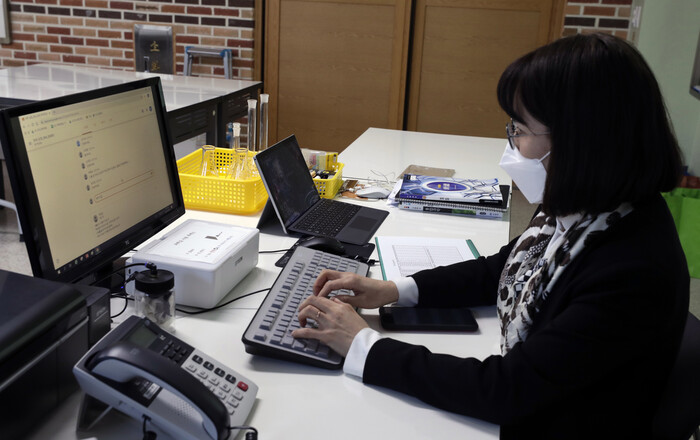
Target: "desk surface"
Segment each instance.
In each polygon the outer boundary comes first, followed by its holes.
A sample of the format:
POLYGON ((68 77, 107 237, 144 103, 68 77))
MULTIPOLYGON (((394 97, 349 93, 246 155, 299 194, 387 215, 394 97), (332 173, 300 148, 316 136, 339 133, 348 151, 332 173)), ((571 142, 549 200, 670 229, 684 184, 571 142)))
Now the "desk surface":
MULTIPOLYGON (((247 422, 256 427, 264 439, 376 438, 391 439, 434 438, 438 435, 448 438, 495 439, 499 432, 498 426, 475 419, 438 410, 416 399, 389 390, 365 385, 343 373, 247 354, 241 341, 241 336, 264 297, 264 292, 235 302, 219 310, 191 317, 178 314, 175 324, 176 335, 254 381, 259 387, 258 400, 247 422)), ((387 130, 370 129, 340 155, 340 160, 355 173, 368 172, 380 164, 383 172, 400 173, 405 167, 404 162, 430 165, 461 170, 479 162, 479 167, 510 183, 497 168, 504 140, 434 135, 387 130), (410 149, 400 146, 426 142, 431 144, 431 163, 425 162, 410 149), (388 149, 384 163, 378 160, 363 169, 359 157, 367 157, 370 152, 376 156, 388 149), (463 145, 455 150, 448 145, 463 145)), ((391 212, 376 235, 450 236, 471 238, 483 255, 493 253, 508 240, 509 217, 499 220, 487 220, 464 217, 401 211, 382 202, 364 202, 391 212)), ((384 331, 381 327, 376 309, 362 311, 371 327, 397 339, 426 346, 433 351, 481 359, 498 352, 499 328, 494 307, 474 309, 481 330, 473 334, 438 334, 384 331)), ((141 424, 113 411, 88 434, 78 434, 74 431, 80 398, 78 392, 54 413, 33 437, 71 439, 95 436, 101 439, 140 438, 141 424)), ((224 301, 272 285, 280 270, 274 264, 281 254, 261 254, 257 267, 232 290, 224 301)), ((241 216, 189 211, 177 224, 190 217, 254 228, 259 216, 241 216)), ((292 245, 296 238, 261 233, 260 250, 285 249, 292 245)), ((376 266, 370 269, 370 277, 381 278, 381 268, 376 266)), ((120 309, 123 303, 114 300, 113 309, 120 309)))
POLYGON ((37 64, 29 66, 14 67, 0 70, 0 96, 13 99, 42 100, 93 89, 155 76, 161 78, 167 110, 171 111, 197 104, 248 88, 260 85, 259 81, 234 80, 214 78, 207 78, 153 73, 102 69, 64 65, 37 64))

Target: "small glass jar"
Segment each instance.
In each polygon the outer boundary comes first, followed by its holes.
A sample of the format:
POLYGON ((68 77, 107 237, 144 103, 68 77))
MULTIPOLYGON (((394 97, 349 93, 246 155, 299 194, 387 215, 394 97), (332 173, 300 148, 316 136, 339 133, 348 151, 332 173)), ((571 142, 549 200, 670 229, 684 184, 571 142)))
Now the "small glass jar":
POLYGON ((175 314, 174 279, 174 274, 168 270, 157 269, 154 265, 149 269, 144 271, 138 272, 135 278, 135 290, 134 294, 135 308, 135 312, 137 316, 144 317, 150 320, 165 330, 170 332, 174 332, 173 326, 175 314))

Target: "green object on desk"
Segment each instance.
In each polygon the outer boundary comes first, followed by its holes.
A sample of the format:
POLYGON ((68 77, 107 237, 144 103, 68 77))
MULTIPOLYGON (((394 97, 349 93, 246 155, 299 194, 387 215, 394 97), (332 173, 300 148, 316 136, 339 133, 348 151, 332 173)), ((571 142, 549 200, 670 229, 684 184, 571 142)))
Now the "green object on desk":
POLYGON ((686 258, 690 275, 695 278, 700 278, 700 189, 682 188, 677 188, 672 191, 662 194, 668 205, 674 220, 686 258))

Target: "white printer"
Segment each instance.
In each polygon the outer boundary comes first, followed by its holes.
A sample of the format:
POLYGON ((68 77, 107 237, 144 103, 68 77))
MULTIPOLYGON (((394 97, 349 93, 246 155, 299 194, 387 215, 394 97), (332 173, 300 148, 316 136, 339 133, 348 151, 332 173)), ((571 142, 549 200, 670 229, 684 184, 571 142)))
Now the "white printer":
MULTIPOLYGON (((259 246, 259 230, 226 224, 191 219, 186 221, 159 239, 151 241, 129 258, 126 264, 154 262, 158 268, 172 271, 175 277, 175 303, 183 305, 204 308, 210 308, 216 305, 257 265, 259 246)), ((126 269, 126 277, 145 269, 136 265, 126 269)), ((127 293, 133 294, 135 283, 131 282, 126 285, 127 293)))

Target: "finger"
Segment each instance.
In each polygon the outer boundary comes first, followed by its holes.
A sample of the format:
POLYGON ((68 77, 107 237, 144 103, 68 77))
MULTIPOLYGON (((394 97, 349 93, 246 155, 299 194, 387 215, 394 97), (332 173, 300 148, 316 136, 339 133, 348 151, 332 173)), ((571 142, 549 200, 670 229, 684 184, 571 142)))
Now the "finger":
POLYGON ((313 295, 319 295, 322 290, 323 286, 329 281, 338 277, 341 273, 328 269, 324 269, 319 275, 315 281, 313 287, 313 295))
POLYGON ((320 290, 318 294, 319 297, 328 297, 330 293, 337 290, 346 289, 353 290, 354 283, 351 275, 347 273, 338 273, 341 275, 337 278, 332 280, 327 281, 320 290))
POLYGON ((313 320, 316 324, 318 326, 321 320, 325 315, 321 310, 314 306, 310 305, 299 312, 298 317, 300 326, 305 327, 308 323, 309 320, 313 320))
POLYGON ((298 310, 300 310, 300 311, 307 307, 314 305, 314 304, 311 300, 311 298, 316 298, 316 296, 312 295, 310 295, 299 305, 298 310))
POLYGON ((357 307, 358 298, 353 295, 338 295, 334 297, 332 299, 335 303, 348 304, 354 307, 357 307))
POLYGON ((331 299, 331 301, 339 307, 341 308, 346 307, 354 307, 351 301, 351 300, 355 298, 353 296, 345 295, 340 295, 331 299))
POLYGON ((308 297, 302 304, 305 304, 306 307, 313 306, 317 309, 322 313, 326 313, 333 303, 330 299, 324 297, 314 296, 313 295, 308 297))
POLYGON ((316 339, 320 339, 321 333, 320 331, 314 328, 309 328, 303 327, 305 328, 300 328, 293 331, 291 335, 295 338, 316 339))
POLYGON ((308 305, 310 306, 305 307, 299 311, 298 315, 298 319, 301 327, 305 327, 307 324, 309 319, 313 319, 321 313, 317 308, 312 305, 308 305))

